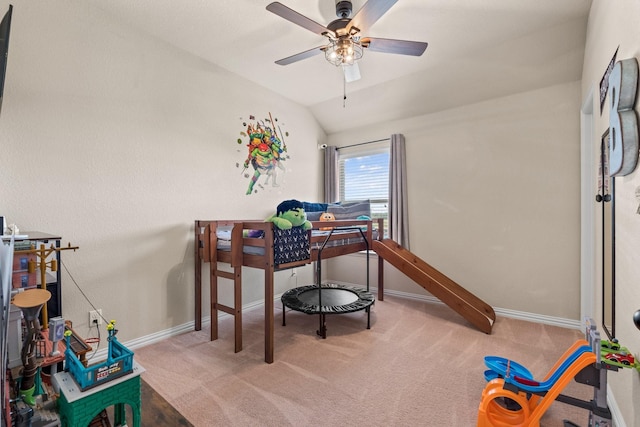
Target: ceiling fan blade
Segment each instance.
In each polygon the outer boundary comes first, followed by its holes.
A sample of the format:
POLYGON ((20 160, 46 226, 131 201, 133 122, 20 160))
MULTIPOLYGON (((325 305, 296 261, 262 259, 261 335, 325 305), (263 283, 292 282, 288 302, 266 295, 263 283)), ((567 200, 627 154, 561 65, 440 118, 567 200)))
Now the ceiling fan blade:
POLYGON ((319 46, 321 47, 316 47, 282 59, 275 61, 276 64, 281 65, 288 65, 295 62, 311 57, 323 52, 324 46, 319 46))
POLYGON ((329 34, 335 37, 335 33, 322 25, 278 2, 273 2, 266 6, 267 10, 291 22, 319 35, 324 35, 329 34))
POLYGON ((342 66, 344 74, 345 80, 348 83, 359 80, 361 77, 360 71, 357 62, 355 62, 351 65, 344 65, 342 66))
POLYGON ((353 26, 363 32, 368 29, 388 11, 398 0, 368 0, 354 16, 347 26, 347 32, 349 32, 353 26))
POLYGON ((369 50, 377 52, 388 53, 416 56, 421 56, 427 48, 428 43, 422 42, 377 38, 363 38, 361 41, 362 46, 367 48, 369 50))

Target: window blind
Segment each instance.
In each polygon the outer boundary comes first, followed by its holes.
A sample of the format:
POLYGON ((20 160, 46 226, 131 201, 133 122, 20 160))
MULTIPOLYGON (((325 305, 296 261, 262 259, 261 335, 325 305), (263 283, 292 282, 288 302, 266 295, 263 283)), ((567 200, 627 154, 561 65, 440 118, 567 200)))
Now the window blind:
POLYGON ((367 145, 356 146, 349 148, 340 149, 338 162, 339 174, 339 193, 341 202, 350 202, 366 200, 371 200, 372 217, 387 217, 388 205, 389 175, 389 141, 385 142, 367 145))

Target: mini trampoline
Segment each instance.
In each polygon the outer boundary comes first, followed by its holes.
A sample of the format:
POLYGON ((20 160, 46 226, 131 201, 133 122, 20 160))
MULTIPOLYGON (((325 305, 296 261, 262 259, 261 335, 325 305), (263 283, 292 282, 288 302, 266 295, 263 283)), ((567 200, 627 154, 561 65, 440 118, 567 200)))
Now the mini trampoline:
POLYGON ((367 250, 367 284, 366 289, 334 283, 321 283, 321 253, 333 232, 329 233, 318 253, 317 266, 317 284, 298 287, 286 291, 281 298, 283 305, 283 320, 282 325, 286 327, 285 314, 285 307, 310 315, 319 314, 319 327, 317 334, 326 339, 326 332, 325 315, 330 314, 342 314, 367 310, 367 329, 370 329, 370 307, 375 303, 375 298, 369 291, 369 264, 368 243, 362 229, 358 228, 366 244, 367 250))

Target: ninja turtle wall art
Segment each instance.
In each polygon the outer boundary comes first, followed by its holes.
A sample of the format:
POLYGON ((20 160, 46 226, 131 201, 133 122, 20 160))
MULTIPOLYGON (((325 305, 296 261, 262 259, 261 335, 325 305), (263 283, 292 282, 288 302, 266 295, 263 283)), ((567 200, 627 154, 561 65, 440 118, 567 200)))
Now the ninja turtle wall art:
POLYGON ((289 137, 288 132, 283 132, 277 118, 273 118, 270 112, 268 118, 256 119, 254 115, 249 115, 249 120, 243 120, 242 125, 243 129, 240 133, 241 137, 237 139, 237 144, 242 145, 246 142, 246 150, 241 148, 237 151, 244 156, 241 162, 236 163, 237 168, 242 167, 241 177, 249 180, 248 187, 246 191, 247 196, 270 187, 279 187, 281 178, 286 169, 284 163, 289 157, 285 139, 289 137))

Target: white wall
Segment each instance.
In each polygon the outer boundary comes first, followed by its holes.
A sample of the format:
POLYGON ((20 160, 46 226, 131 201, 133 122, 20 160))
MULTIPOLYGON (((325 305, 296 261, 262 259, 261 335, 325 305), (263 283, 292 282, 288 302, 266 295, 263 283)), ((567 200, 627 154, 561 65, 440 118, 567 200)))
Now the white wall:
MULTIPOLYGON (((329 136, 328 143, 337 146, 385 137, 393 133, 403 133, 406 139, 411 251, 493 306, 508 309, 576 320, 580 320, 580 190, 579 81, 422 116, 329 136)), ((426 293, 408 278, 389 267, 385 282, 385 288, 414 293, 426 293)), ((349 261, 335 260, 330 278, 358 283, 362 281, 349 272, 349 261)))
MULTIPOLYGON (((640 186, 640 171, 637 167, 634 172, 624 177, 615 178, 616 200, 616 264, 615 268, 616 280, 616 335, 622 345, 626 346, 634 353, 636 358, 640 358, 640 333, 632 323, 633 313, 640 308, 640 264, 637 257, 640 252, 640 216, 637 212, 639 201, 635 193, 640 186)), ((619 47, 617 59, 640 58, 640 3, 632 0, 620 0, 613 2, 594 0, 590 13, 582 82, 582 95, 584 100, 593 87, 598 94, 600 81, 615 51, 619 47)), ((613 395, 628 426, 640 426, 640 375, 637 371, 625 369, 619 372, 609 374, 609 382, 613 395)), ((600 153, 600 137, 608 127, 609 118, 608 103, 600 116, 599 98, 596 94, 594 101, 594 153, 600 153)), ((600 224, 600 206, 593 203, 595 224, 600 224)), ((600 287, 600 276, 596 276, 598 285, 600 287)), ((598 238, 596 248, 602 244, 598 238)), ((600 260, 595 258, 594 263, 600 264, 600 260)), ((596 164, 593 176, 597 176, 596 164)), ((599 238, 600 234, 599 229, 595 234, 599 238)), ((595 195, 596 188, 594 183, 593 190, 595 195)), ((636 113, 639 105, 636 101, 636 113)))
MULTIPOLYGON (((272 214, 283 199, 318 200, 322 176, 317 144, 326 138, 313 117, 303 108, 267 90, 113 20, 82 2, 15 1, 0 129, 2 151, 0 173, 0 211, 9 222, 18 224, 21 230, 36 230, 63 235, 63 242, 79 246, 78 252, 65 251, 61 257, 85 295, 110 319, 116 319, 124 341, 193 321, 193 222, 197 219, 262 219, 272 214), (248 183, 236 165, 247 157, 245 143, 238 145, 243 119, 266 117, 270 113, 279 119, 283 131, 289 132, 287 169, 280 187, 260 189, 257 194, 245 195, 248 183)), ((80 333, 85 334, 90 306, 63 270, 63 315, 74 322, 80 333)), ((248 270, 244 290, 244 304, 263 299, 262 275, 248 270)), ((293 286, 286 276, 277 277, 276 293, 293 286)), ((208 315, 208 293, 205 288, 203 312, 208 315)), ((10 2, 1 0, 0 5, 3 15, 10 2)), ((300 281, 311 275, 301 272, 300 281)))

